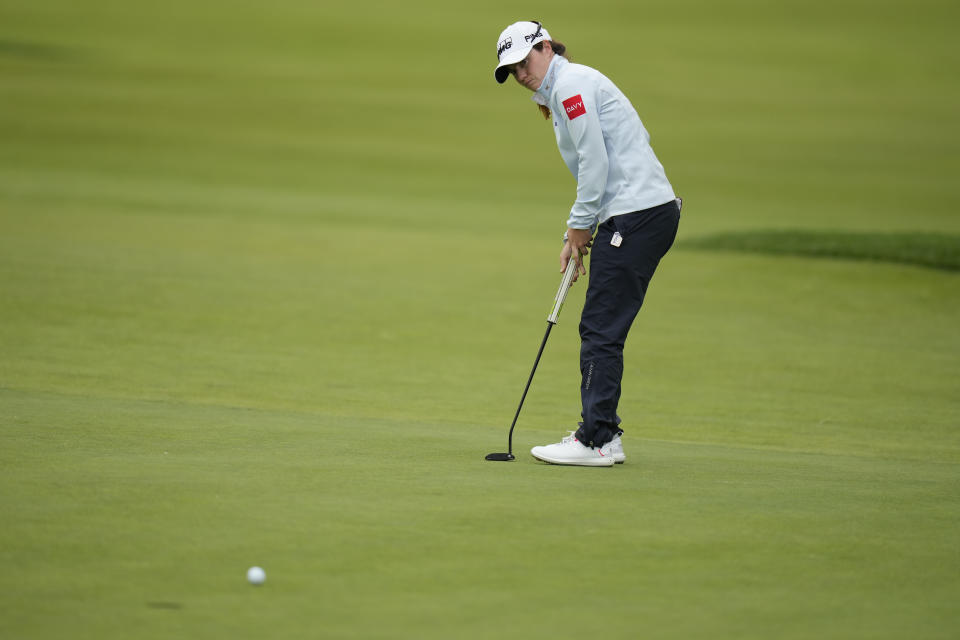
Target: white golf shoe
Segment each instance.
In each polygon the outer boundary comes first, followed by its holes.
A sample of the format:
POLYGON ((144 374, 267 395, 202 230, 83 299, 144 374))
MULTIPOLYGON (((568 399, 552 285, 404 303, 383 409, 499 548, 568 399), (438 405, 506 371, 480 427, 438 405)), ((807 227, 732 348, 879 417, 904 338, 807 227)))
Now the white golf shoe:
POLYGON ((623 448, 621 437, 618 434, 608 445, 611 451, 612 456, 616 464, 624 464, 626 457, 623 448))
MULTIPOLYGON (((615 464, 624 464, 626 457, 623 448, 621 437, 618 433, 608 444, 612 453, 615 464)), ((576 439, 575 437, 576 431, 570 431, 568 436, 563 438, 563 442, 572 439, 576 439)))
POLYGON ((610 443, 598 448, 587 447, 578 441, 572 431, 570 436, 564 437, 560 443, 544 446, 533 447, 530 452, 535 458, 552 464, 563 465, 590 466, 613 466, 615 462, 610 443))

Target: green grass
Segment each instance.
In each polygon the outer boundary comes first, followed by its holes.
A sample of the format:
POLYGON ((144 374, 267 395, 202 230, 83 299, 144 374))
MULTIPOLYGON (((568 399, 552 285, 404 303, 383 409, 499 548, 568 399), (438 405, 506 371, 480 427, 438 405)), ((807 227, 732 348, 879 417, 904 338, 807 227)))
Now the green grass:
POLYGON ((932 233, 874 233, 834 231, 753 231, 720 233, 687 241, 685 247, 702 249, 859 260, 909 264, 950 271, 960 271, 960 236, 956 235, 932 233))
POLYGON ((584 287, 576 285, 545 353, 516 431, 516 463, 486 463, 483 454, 502 449, 559 280, 557 243, 574 190, 548 130, 521 89, 492 82, 493 38, 506 23, 529 14, 503 1, 469 9, 439 3, 327 5, 287 1, 262 6, 210 1, 146 6, 45 1, 0 7, 0 531, 0 638, 248 637, 439 638, 608 636, 618 638, 953 638, 958 634, 960 490, 960 281, 954 271, 895 262, 911 243, 869 244, 873 261, 813 260, 827 228, 849 258, 864 239, 955 238, 960 231, 957 53, 951 30, 957 10, 947 2, 790 4, 684 2, 646 6, 560 2, 539 17, 577 60, 600 67, 633 98, 685 207, 678 244, 661 266, 627 346, 622 413, 628 463, 609 470, 537 465, 525 451, 558 438, 578 420, 577 319, 584 287), (794 243, 785 254, 703 250, 695 241, 719 236, 758 240, 765 251, 794 243), (263 588, 247 586, 243 574, 256 563, 268 572, 263 588))

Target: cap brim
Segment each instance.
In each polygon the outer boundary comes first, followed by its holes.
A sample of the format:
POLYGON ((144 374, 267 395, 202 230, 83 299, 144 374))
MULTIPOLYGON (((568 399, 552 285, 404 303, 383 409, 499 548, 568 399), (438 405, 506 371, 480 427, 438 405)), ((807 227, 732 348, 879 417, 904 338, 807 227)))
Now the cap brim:
POLYGON ((509 71, 506 66, 520 62, 528 56, 533 47, 531 46, 524 49, 520 49, 513 51, 502 59, 495 70, 495 77, 498 83, 504 83, 509 75, 509 71))

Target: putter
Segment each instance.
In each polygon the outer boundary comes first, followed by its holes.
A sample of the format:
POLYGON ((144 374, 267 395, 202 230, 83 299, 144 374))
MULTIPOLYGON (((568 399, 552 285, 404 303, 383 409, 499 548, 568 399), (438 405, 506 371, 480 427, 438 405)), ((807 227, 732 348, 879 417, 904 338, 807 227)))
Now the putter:
POLYGON ((552 328, 557 323, 559 314, 577 269, 577 262, 571 257, 565 272, 559 289, 555 298, 554 306, 547 320, 548 325, 539 348, 533 368, 528 379, 510 428, 508 438, 508 453, 490 453, 484 458, 488 461, 512 461, 516 458, 512 453, 512 437, 516 423, 536 370, 552 328))

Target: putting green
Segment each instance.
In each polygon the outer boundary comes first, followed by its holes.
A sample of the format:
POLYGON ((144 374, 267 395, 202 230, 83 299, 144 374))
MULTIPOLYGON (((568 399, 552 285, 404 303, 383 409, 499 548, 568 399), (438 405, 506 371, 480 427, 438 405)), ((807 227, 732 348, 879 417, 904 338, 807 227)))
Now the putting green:
POLYGON ((503 1, 468 10, 438 2, 328 6, 290 0, 258 7, 207 1, 148 7, 53 0, 0 8, 0 496, 5 525, 0 530, 0 637, 303 637, 409 638, 558 637, 598 633, 615 638, 951 638, 960 631, 957 531, 960 521, 960 279, 955 270, 859 259, 863 237, 933 238, 941 260, 957 265, 959 147, 953 5, 840 2, 797 5, 674 3, 648 7, 560 2, 539 17, 579 62, 599 67, 633 98, 685 207, 678 244, 662 263, 627 347, 623 402, 627 464, 611 469, 558 468, 536 463, 525 452, 574 428, 578 413, 577 318, 584 286, 576 284, 548 344, 515 433, 515 463, 485 463, 484 454, 502 449, 560 277, 555 257, 574 186, 554 147, 552 135, 521 88, 493 83, 493 37, 520 13, 503 1), (797 238, 846 237, 848 251, 826 259, 772 246, 717 253, 704 247, 714 237, 777 238, 787 229, 797 238), (252 588, 243 577, 252 564, 265 567, 266 585, 252 588))

